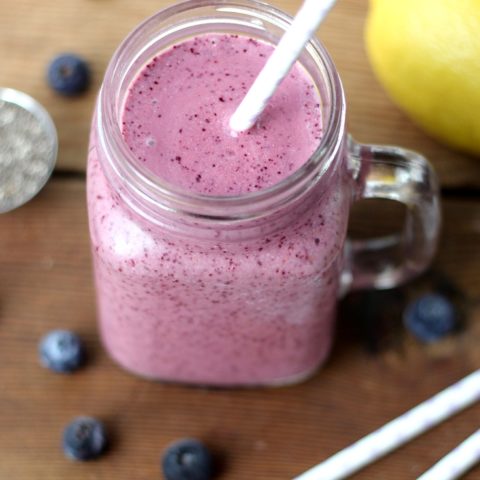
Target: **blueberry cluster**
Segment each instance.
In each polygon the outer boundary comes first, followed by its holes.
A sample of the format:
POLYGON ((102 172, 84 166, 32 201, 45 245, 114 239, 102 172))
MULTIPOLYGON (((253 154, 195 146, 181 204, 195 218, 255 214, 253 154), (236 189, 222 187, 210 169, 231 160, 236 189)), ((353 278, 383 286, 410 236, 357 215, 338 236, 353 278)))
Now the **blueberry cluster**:
MULTIPOLYGON (((162 469, 166 480, 208 480, 212 478, 214 470, 212 456, 206 446, 197 439, 185 439, 176 442, 169 446, 162 457, 162 469)), ((39 350, 40 361, 43 366, 57 373, 69 374, 74 372, 86 364, 86 349, 83 341, 76 333, 66 330, 53 330, 45 335, 40 341, 39 350)), ((108 444, 107 430, 102 422, 97 419, 86 416, 76 418, 68 424, 63 433, 62 445, 65 455, 72 460, 81 461, 88 461, 97 459, 106 451, 108 444)))

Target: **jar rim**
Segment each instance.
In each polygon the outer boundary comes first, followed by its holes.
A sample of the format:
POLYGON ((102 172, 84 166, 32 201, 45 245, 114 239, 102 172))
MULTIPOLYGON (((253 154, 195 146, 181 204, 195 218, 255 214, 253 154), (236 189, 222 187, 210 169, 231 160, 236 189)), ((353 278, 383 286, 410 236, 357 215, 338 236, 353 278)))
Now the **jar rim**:
POLYGON ((262 14, 268 16, 268 20, 285 30, 292 21, 292 16, 262 1, 256 0, 186 0, 161 10, 137 26, 123 41, 114 54, 107 68, 103 84, 100 90, 96 113, 98 140, 107 157, 109 171, 120 180, 127 203, 138 212, 138 201, 132 201, 132 196, 141 199, 142 215, 154 220, 158 210, 165 212, 190 216, 208 221, 229 222, 259 218, 269 210, 278 208, 288 203, 306 190, 314 179, 319 180, 332 166, 343 141, 343 133, 345 122, 345 102, 343 88, 333 62, 326 49, 316 37, 312 38, 306 46, 315 53, 324 68, 329 95, 330 113, 326 120, 324 133, 316 150, 302 166, 286 178, 267 188, 232 196, 222 196, 208 195, 190 192, 162 180, 137 162, 135 157, 126 144, 121 131, 119 115, 114 103, 105 93, 117 89, 122 79, 117 66, 124 61, 125 53, 142 33, 158 22, 165 21, 179 14, 211 6, 218 11, 238 10, 249 15, 262 14), (145 205, 149 206, 149 214, 145 215, 145 205))

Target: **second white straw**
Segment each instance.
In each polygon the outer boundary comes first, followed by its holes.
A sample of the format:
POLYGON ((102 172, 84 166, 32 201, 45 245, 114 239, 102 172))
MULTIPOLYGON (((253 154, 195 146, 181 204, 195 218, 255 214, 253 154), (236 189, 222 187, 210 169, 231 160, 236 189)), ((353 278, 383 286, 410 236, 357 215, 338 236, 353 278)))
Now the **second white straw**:
POLYGON ((307 42, 311 39, 319 25, 326 16, 334 4, 336 0, 306 0, 293 21, 291 25, 282 38, 245 97, 230 119, 230 128, 236 132, 246 131, 253 126, 279 85, 288 73, 302 51, 307 42))
POLYGON ((455 480, 459 478, 476 464, 480 461, 480 430, 478 430, 444 457, 431 468, 416 480, 455 480))

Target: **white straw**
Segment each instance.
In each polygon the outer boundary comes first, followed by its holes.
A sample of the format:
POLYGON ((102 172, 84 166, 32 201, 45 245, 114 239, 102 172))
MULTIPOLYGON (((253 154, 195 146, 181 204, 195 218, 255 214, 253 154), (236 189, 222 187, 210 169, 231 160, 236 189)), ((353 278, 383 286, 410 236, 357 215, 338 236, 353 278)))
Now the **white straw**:
POLYGON ((480 370, 477 370, 460 381, 392 421, 321 463, 297 477, 293 480, 338 480, 343 479, 380 458, 453 415, 480 400, 480 370))
POLYGON ((245 97, 230 119, 230 128, 236 132, 246 131, 253 126, 281 82, 288 73, 306 44, 311 38, 320 24, 334 4, 336 0, 306 0, 289 28, 284 35, 245 97))
POLYGON ((480 430, 478 430, 438 462, 430 469, 416 480, 456 480, 473 467, 476 463, 480 462, 480 430))

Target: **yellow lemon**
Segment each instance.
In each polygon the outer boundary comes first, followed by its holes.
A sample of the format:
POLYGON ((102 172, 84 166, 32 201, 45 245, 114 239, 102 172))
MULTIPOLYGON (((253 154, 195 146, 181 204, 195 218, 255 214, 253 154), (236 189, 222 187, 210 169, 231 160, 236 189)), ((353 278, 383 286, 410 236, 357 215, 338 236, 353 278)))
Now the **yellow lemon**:
POLYGON ((480 0, 370 0, 370 9, 366 26, 366 46, 372 66, 379 79, 396 103, 418 124, 432 135, 452 146, 476 154, 480 154, 480 0))

